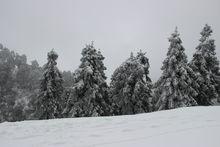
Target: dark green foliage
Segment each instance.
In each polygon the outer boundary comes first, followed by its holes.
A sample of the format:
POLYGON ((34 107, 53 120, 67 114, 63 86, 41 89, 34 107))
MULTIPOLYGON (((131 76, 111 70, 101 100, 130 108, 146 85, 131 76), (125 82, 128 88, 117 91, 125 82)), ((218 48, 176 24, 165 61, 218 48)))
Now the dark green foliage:
POLYGON ((154 92, 156 105, 155 103, 155 109, 158 110, 171 109, 180 107, 191 106, 197 105, 197 104, 194 98, 197 94, 195 90, 192 85, 197 83, 192 78, 192 77, 196 78, 196 75, 194 75, 192 70, 187 64, 187 57, 185 53, 184 52, 184 48, 181 44, 182 42, 176 29, 169 39, 170 44, 167 55, 167 58, 164 60, 162 68, 161 68, 163 72, 162 75, 155 85, 156 88, 154 92))
POLYGON ((191 60, 190 65, 193 70, 198 76, 199 87, 197 88, 198 94, 198 95, 196 99, 199 105, 211 105, 216 103, 216 100, 218 96, 218 93, 216 89, 218 89, 219 85, 218 75, 219 73, 219 62, 216 57, 214 40, 210 39, 211 33, 212 35, 212 30, 210 26, 206 24, 201 33, 200 43, 196 48, 196 52, 194 53, 192 61, 191 60))
POLYGON ((106 68, 103 63, 104 58, 101 53, 101 52, 96 50, 93 45, 93 44, 89 45, 85 45, 87 46, 82 50, 82 54, 81 63, 78 69, 74 72, 73 79, 73 87, 71 91, 70 97, 68 101, 68 104, 66 108, 64 113, 68 115, 68 117, 94 116, 98 116, 109 115, 108 99, 108 95, 107 91, 108 87, 106 83, 106 77, 104 71, 106 68))
POLYGON ((0 44, 1 49, 0 47, 0 122, 5 121, 13 121, 13 107, 15 103, 15 100, 16 92, 13 88, 15 83, 14 80, 14 72, 15 64, 14 66, 15 58, 15 53, 10 51, 9 49, 5 48, 1 45, 0 44))
POLYGON ((39 119, 48 119, 57 118, 61 117, 62 107, 62 96, 61 98, 63 91, 63 81, 62 76, 58 69, 56 65, 57 65, 56 58, 57 60, 58 56, 52 49, 52 51, 48 53, 48 61, 44 68, 43 78, 41 79, 40 90, 39 96, 37 102, 37 107, 36 114, 39 119))
POLYGON ((73 73, 70 71, 63 71, 62 73, 64 82, 63 85, 65 88, 69 88, 73 86, 73 73))
POLYGON ((149 58, 145 57, 145 53, 139 52, 135 58, 132 53, 130 58, 125 61, 120 67, 116 69, 112 76, 110 86, 110 91, 109 93, 112 105, 112 110, 114 115, 134 114, 139 113, 148 112, 152 111, 151 96, 152 92, 151 91, 152 85, 151 80, 148 75, 149 73, 149 64, 148 59, 149 58))

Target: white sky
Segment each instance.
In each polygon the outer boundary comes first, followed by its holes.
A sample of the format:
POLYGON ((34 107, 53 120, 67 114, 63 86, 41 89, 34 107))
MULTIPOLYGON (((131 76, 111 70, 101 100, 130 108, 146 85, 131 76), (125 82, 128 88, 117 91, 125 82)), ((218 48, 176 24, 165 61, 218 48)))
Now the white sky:
POLYGON ((46 61, 46 55, 53 47, 59 55, 58 65, 61 70, 69 70, 73 71, 80 65, 81 51, 84 46, 94 40, 95 47, 101 50, 101 51, 106 58, 104 62, 107 68, 106 75, 110 78, 113 72, 123 61, 129 57, 131 51, 137 51, 141 49, 146 52, 151 64, 150 74, 153 81, 157 80, 161 73, 160 69, 163 61, 166 56, 169 43, 167 39, 174 30, 177 25, 179 30, 189 60, 190 60, 200 37, 200 32, 205 23, 211 25, 214 31, 213 37, 216 41, 216 50, 218 58, 220 59, 220 1, 218 0, 0 0, 0 42, 5 46, 22 54, 26 54, 29 61, 36 59, 42 66, 46 61))

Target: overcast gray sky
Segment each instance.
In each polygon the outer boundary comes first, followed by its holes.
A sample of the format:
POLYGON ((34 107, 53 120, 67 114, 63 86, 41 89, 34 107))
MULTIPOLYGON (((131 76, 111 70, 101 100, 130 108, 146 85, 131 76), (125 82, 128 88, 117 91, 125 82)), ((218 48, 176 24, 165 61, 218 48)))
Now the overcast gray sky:
POLYGON ((73 71, 80 65, 81 52, 82 48, 93 40, 96 47, 101 50, 106 59, 104 62, 107 68, 106 73, 109 79, 115 68, 119 66, 123 61, 129 57, 131 51, 137 51, 141 49, 146 52, 150 62, 150 74, 153 81, 157 80, 161 73, 160 69, 163 61, 166 56, 169 43, 167 39, 174 30, 177 25, 181 36, 189 60, 190 60, 200 37, 200 32, 205 23, 211 25, 214 31, 213 37, 216 41, 216 50, 218 58, 220 59, 220 0, 0 0, 0 42, 5 46, 22 54, 26 54, 29 60, 37 59, 42 66, 46 61, 46 53, 53 48, 59 53, 58 65, 61 70, 69 70, 73 71))

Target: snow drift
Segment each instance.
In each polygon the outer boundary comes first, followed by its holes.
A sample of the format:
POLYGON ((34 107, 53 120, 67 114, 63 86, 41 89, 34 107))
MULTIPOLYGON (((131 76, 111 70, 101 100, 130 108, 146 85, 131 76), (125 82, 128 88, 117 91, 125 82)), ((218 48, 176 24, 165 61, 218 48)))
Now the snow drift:
POLYGON ((212 106, 208 107, 199 107, 181 108, 177 109, 144 114, 122 116, 106 117, 76 118, 32 121, 14 122, 6 122, 0 124, 0 147, 13 147, 17 146, 22 147, 58 147, 56 146, 65 147, 112 147, 110 146, 119 147, 162 147, 171 146, 193 147, 197 146, 202 147, 219 147, 220 143, 219 139, 220 133, 220 106, 212 106))

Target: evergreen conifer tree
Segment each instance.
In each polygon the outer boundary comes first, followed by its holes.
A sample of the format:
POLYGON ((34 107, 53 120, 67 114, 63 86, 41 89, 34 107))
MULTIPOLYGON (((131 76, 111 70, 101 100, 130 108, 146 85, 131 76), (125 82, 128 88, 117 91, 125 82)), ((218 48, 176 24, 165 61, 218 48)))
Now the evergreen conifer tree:
POLYGON ((57 62, 56 61, 58 57, 58 54, 53 50, 48 53, 48 61, 44 68, 43 78, 41 80, 40 89, 40 93, 37 102, 37 107, 36 114, 39 119, 48 119, 57 118, 61 117, 62 105, 62 98, 61 96, 63 92, 63 81, 62 76, 56 65, 57 65, 57 62))
POLYGON ((149 77, 149 64, 148 59, 145 55, 145 54, 140 51, 135 58, 132 52, 131 55, 121 66, 116 69, 112 76, 110 86, 110 97, 112 104, 113 113, 116 115, 135 114, 139 113, 148 112, 152 110, 151 98, 152 98, 151 94, 152 94, 151 90, 152 86, 151 80, 149 77))
POLYGON ((219 62, 217 59, 215 51, 215 47, 214 40, 210 39, 211 33, 212 35, 212 30, 210 26, 206 24, 201 33, 200 44, 196 47, 196 51, 191 62, 190 61, 190 65, 193 70, 199 77, 199 88, 197 89, 198 93, 198 95, 196 99, 199 105, 210 105, 214 104, 218 96, 219 84, 219 62))
POLYGON ((163 70, 162 75, 155 85, 156 88, 154 92, 155 94, 155 102, 156 100, 155 109, 158 110, 171 109, 180 107, 197 105, 197 104, 194 98, 197 94, 197 93, 193 87, 193 83, 192 74, 193 74, 192 69, 188 66, 187 61, 187 57, 185 53, 184 52, 184 48, 181 44, 182 42, 179 36, 179 34, 176 27, 175 33, 174 31, 169 39, 170 45, 168 50, 167 57, 164 61, 161 70, 163 70))
POLYGON ((73 87, 71 91, 67 106, 64 112, 68 117, 81 117, 98 116, 109 115, 109 111, 108 88, 106 81, 106 77, 104 72, 106 68, 103 63, 104 58, 100 51, 94 48, 93 43, 89 45, 88 45, 82 50, 82 54, 81 63, 78 69, 74 72, 73 77, 73 87))

